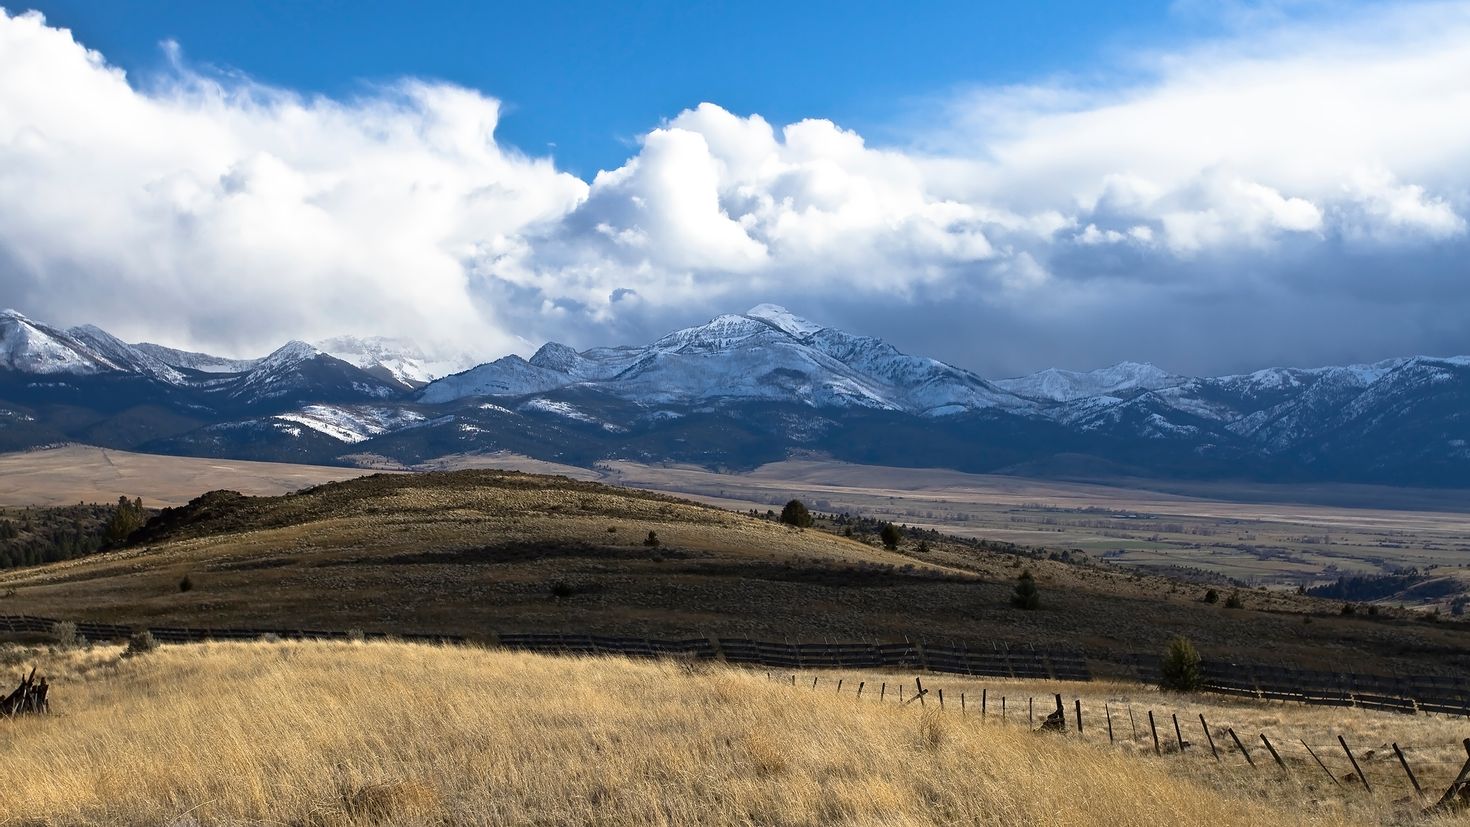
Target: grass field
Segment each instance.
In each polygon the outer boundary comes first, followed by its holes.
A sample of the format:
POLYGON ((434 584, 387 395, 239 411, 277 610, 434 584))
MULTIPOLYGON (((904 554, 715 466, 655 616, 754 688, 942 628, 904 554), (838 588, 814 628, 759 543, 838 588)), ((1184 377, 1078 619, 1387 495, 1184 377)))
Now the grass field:
POLYGON ((505 632, 599 633, 661 638, 703 636, 812 641, 920 640, 988 647, 995 641, 1084 647, 1104 671, 1125 654, 1158 652, 1172 634, 1187 635, 1210 658, 1254 662, 1384 673, 1442 673, 1470 669, 1470 624, 1430 623, 1407 612, 1340 617, 1340 604, 1281 592, 1245 591, 1243 610, 1202 603, 1203 587, 1105 565, 1073 565, 936 540, 923 554, 911 543, 889 552, 870 536, 850 539, 819 530, 801 530, 670 496, 561 478, 482 470, 438 474, 382 475, 323 486, 276 499, 215 495, 153 526, 136 547, 45 566, 0 572, 0 612, 146 626, 350 629, 458 634, 490 640, 505 632), (1009 600, 1019 573, 1032 570, 1043 594, 1040 611, 1018 611, 1009 600))
MULTIPOLYGON (((1470 499, 1465 491, 1384 488, 1380 486, 1129 482, 1125 485, 1049 481, 938 470, 885 468, 821 461, 789 461, 768 465, 746 474, 719 474, 690 466, 651 466, 620 462, 602 464, 610 482, 673 491, 735 508, 771 508, 796 495, 821 511, 859 513, 964 536, 1073 549, 1135 569, 1172 573, 1204 572, 1283 589, 1329 582, 1342 575, 1385 573, 1404 566, 1430 570, 1460 581, 1459 592, 1470 591, 1470 499)), ((1407 596, 1401 602, 1426 608, 1448 605, 1446 596, 1423 599, 1407 596)))
POLYGON ((117 496, 142 496, 147 506, 179 505, 208 490, 227 489, 258 495, 282 494, 315 484, 360 476, 368 469, 438 471, 470 468, 516 470, 664 490, 737 510, 776 508, 794 496, 823 511, 856 513, 970 537, 1077 550, 1133 569, 1183 576, 1214 575, 1278 589, 1325 583, 1344 575, 1382 573, 1413 566, 1449 580, 1451 587, 1386 600, 1391 605, 1447 609, 1454 594, 1470 592, 1470 495, 1462 491, 1354 485, 1286 485, 1122 480, 1113 485, 1039 480, 928 469, 884 468, 805 459, 774 463, 743 474, 719 474, 697 467, 608 462, 589 470, 507 454, 444 457, 411 470, 372 455, 356 457, 363 469, 156 456, 69 445, 64 448, 0 455, 0 506, 51 505, 116 501, 117 496))
MULTIPOLYGON (((13 669, 36 662, 53 680, 53 716, 11 720, 0 744, 0 823, 61 825, 260 824, 318 825, 567 824, 636 825, 907 825, 952 824, 1140 825, 1381 824, 1417 822, 1414 805, 1390 787, 1372 795, 1297 771, 1287 777, 1196 756, 1154 756, 1108 745, 1097 737, 1040 735, 948 709, 856 700, 854 694, 796 689, 759 673, 712 665, 559 658, 395 643, 241 643, 169 647, 125 660, 116 646, 51 654, 7 650, 13 669)), ((1391 717, 1380 726, 1404 740, 1446 740, 1459 731, 1448 724, 1391 717)), ((1289 707, 1247 711, 1237 705, 1207 712, 1220 721, 1279 718, 1282 726, 1320 726, 1289 707)), ((1328 723, 1353 734, 1381 724, 1361 717, 1328 723)), ((1088 686, 1085 691, 1116 694, 1118 687, 1088 686)))

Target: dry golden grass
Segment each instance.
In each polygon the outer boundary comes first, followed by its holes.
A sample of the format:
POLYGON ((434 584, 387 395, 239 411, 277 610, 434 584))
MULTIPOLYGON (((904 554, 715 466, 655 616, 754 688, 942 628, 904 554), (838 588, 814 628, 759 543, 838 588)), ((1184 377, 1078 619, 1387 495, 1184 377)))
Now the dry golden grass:
POLYGON ((0 572, 0 612, 141 626, 348 629, 455 634, 487 639, 500 632, 572 632, 661 638, 707 636, 797 640, 915 639, 989 646, 993 640, 1083 646, 1094 659, 1158 650, 1171 635, 1187 635, 1208 658, 1335 669, 1348 658, 1358 672, 1444 672, 1470 665, 1470 626, 1390 617, 1340 617, 1337 604, 1277 592, 1249 591, 1244 612, 1201 603, 1203 587, 1112 569, 1017 557, 939 541, 923 554, 907 543, 899 552, 818 530, 801 530, 665 495, 549 477, 480 470, 444 474, 386 475, 322 486, 305 493, 275 498, 207 497, 139 547, 44 566, 0 572), (1022 566, 1033 571, 1043 593, 1041 611, 1017 612, 1009 598, 1022 566), (658 547, 643 545, 650 530, 658 534, 658 547))
POLYGON ((910 706, 858 703, 851 695, 795 690, 755 672, 666 662, 553 658, 471 649, 381 643, 254 643, 167 647, 141 657, 121 660, 117 648, 42 656, 42 668, 57 678, 52 717, 7 721, 0 747, 0 824, 256 824, 324 825, 413 824, 787 824, 791 825, 1044 824, 1322 824, 1391 822, 1407 811, 1383 797, 1321 794, 1308 786, 1176 759, 1130 756, 1099 746, 910 706))

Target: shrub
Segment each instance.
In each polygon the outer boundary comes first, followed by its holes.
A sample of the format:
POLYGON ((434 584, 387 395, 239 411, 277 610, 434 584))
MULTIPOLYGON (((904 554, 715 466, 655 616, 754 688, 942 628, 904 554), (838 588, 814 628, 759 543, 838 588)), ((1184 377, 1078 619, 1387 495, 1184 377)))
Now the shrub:
POLYGON ((649 547, 659 547, 660 542, 655 531, 649 531, 647 536, 643 543, 644 546, 649 547))
POLYGON ((134 657, 154 651, 159 645, 149 630, 142 630, 130 636, 127 647, 123 654, 124 657, 134 657))
POLYGON ((77 627, 74 622, 66 621, 61 621, 52 625, 50 632, 51 643, 58 648, 65 649, 75 648, 80 645, 82 641, 77 632, 77 627))
POLYGON ((360 628, 350 628, 346 634, 348 640, 352 642, 363 642, 367 639, 364 630, 360 628))
POLYGON ((576 588, 571 584, 565 581, 558 580, 552 583, 550 587, 550 592, 553 598, 559 600, 563 600, 568 599, 576 594, 576 588))
POLYGON ((1369 604, 1366 611, 1369 616, 1375 617, 1379 615, 1380 609, 1378 605, 1374 604, 1369 604))
POLYGON ((915 546, 915 553, 927 553, 931 550, 927 541, 922 540, 915 546))
POLYGON ((1201 659, 1197 651, 1190 641, 1183 637, 1175 637, 1169 643, 1165 651, 1160 668, 1160 687, 1165 690, 1184 692, 1195 692, 1202 686, 1201 659))
POLYGON ((1218 591, 1212 588, 1207 590, 1203 598, 1203 602, 1210 604, 1216 604, 1219 599, 1218 591))
POLYGON ((178 583, 178 588, 181 593, 191 591, 194 584, 189 576, 185 575, 178 583))
POLYGON ((885 548, 889 550, 896 550, 902 537, 901 533, 897 526, 891 523, 885 523, 880 533, 880 538, 885 548))
POLYGON ((1341 606, 1340 613, 1345 616, 1350 616, 1356 614, 1356 609, 1351 603, 1345 603, 1341 606))
POLYGON ((778 522, 800 528, 812 527, 813 519, 807 507, 799 499, 792 499, 784 506, 778 522))
POLYGON ((1029 570, 1024 570, 1018 578, 1011 600, 1012 605, 1023 610, 1034 610, 1039 608, 1040 604, 1039 590, 1032 574, 1029 570))
POLYGON ((1238 590, 1232 592, 1225 602, 1225 607, 1231 609, 1240 609, 1244 608, 1243 600, 1238 590))

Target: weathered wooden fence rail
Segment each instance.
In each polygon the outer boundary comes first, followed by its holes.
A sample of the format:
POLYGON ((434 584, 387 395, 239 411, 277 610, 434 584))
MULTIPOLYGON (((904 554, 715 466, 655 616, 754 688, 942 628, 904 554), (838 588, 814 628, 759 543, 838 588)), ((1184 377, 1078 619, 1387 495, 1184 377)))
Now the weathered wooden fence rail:
MULTIPOLYGON (((1416 675, 1384 676, 1212 661, 1206 661, 1201 665, 1205 689, 1216 693, 1270 700, 1291 701, 1313 705, 1355 707, 1412 714, 1419 712, 1470 717, 1470 676, 1444 676, 1416 675)), ((1153 683, 1159 676, 1159 658, 1152 656, 1133 656, 1130 661, 1139 680, 1153 683)))
MULTIPOLYGON (((1086 681, 1093 679, 1082 651, 997 642, 983 649, 918 643, 807 643, 769 642, 738 638, 698 638, 679 640, 549 633, 505 633, 497 636, 501 646, 527 651, 576 654, 613 654, 640 657, 721 658, 730 663, 788 668, 913 669, 960 675, 1086 681)), ((1470 676, 1381 676, 1211 661, 1202 664, 1206 691, 1244 697, 1403 712, 1470 716, 1470 676)), ((255 640, 269 635, 283 639, 349 639, 346 630, 154 627, 149 630, 159 642, 176 643, 216 640, 255 640)), ((25 615, 0 615, 0 632, 45 634, 55 627, 57 619, 25 615)), ((78 622, 76 633, 92 640, 120 640, 138 630, 122 625, 78 622)), ((1153 682, 1159 678, 1157 656, 1133 655, 1125 660, 1140 681, 1153 682)), ((366 633, 364 637, 463 643, 469 639, 458 635, 366 633)))

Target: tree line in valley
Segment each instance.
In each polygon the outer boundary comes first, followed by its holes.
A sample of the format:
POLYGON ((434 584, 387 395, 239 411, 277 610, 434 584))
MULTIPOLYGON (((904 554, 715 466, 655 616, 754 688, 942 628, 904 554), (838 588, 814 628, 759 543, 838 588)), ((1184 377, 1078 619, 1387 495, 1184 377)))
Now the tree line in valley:
POLYGON ((120 498, 115 505, 80 503, 70 506, 30 507, 0 511, 0 569, 44 564, 81 557, 120 543, 146 522, 150 514, 139 499, 120 498))

